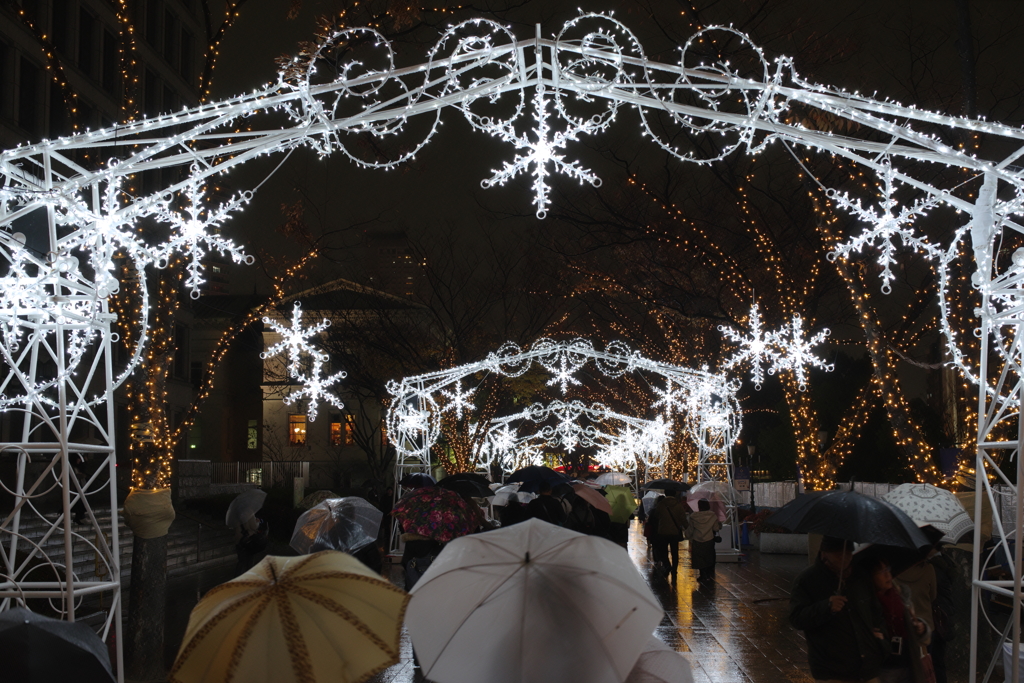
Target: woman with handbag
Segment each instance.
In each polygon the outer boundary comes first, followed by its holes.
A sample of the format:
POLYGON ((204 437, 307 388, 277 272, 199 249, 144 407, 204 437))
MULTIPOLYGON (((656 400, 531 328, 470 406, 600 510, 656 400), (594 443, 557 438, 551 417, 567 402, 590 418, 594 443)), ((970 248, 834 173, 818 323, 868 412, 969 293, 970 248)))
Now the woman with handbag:
POLYGON ((934 666, 926 648, 932 634, 929 625, 915 615, 909 588, 893 579, 889 564, 884 560, 878 560, 873 564, 871 575, 876 598, 880 604, 885 618, 885 633, 881 634, 883 642, 889 646, 878 679, 882 683, 935 683, 934 666))
POLYGON ((715 512, 711 511, 710 501, 701 498, 698 502, 698 511, 690 514, 685 536, 690 539, 691 559, 691 566, 699 571, 698 581, 714 581, 716 558, 715 540, 717 533, 722 527, 722 523, 715 512))

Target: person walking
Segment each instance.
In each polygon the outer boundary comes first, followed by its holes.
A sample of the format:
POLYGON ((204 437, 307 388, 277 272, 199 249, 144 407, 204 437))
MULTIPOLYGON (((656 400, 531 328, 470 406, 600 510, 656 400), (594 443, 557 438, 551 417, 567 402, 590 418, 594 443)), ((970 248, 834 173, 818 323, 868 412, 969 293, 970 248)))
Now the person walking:
POLYGON ((879 677, 880 683, 935 683, 927 652, 927 644, 930 634, 930 626, 914 614, 910 589, 893 579, 889 564, 884 560, 878 560, 873 564, 871 577, 875 596, 881 606, 885 621, 885 641, 889 647, 881 666, 879 677), (924 665, 927 658, 928 666, 924 665))
POLYGON ((685 535, 690 541, 691 559, 691 566, 699 571, 698 581, 714 581, 716 558, 715 540, 717 533, 722 527, 722 523, 715 512, 711 511, 710 502, 702 498, 698 503, 698 511, 690 514, 688 520, 685 535))
POLYGON ((538 487, 538 496, 529 503, 526 509, 528 518, 535 518, 559 526, 563 526, 565 522, 565 515, 561 501, 552 495, 552 487, 548 482, 542 481, 538 487))
POLYGON ((235 528, 236 550, 236 576, 240 576, 256 565, 265 555, 269 540, 269 528, 266 522, 255 516, 251 516, 245 523, 235 528))
POLYGON ((674 496, 666 496, 658 499, 652 518, 656 524, 652 541, 655 546, 655 557, 658 568, 674 581, 676 580, 679 561, 679 542, 683 540, 688 524, 687 512, 685 502, 681 499, 682 493, 674 496))
POLYGON ((836 682, 879 683, 879 673, 889 648, 884 636, 885 620, 880 604, 874 598, 867 576, 852 571, 852 542, 834 537, 824 537, 815 563, 800 574, 795 581, 791 592, 789 622, 794 628, 805 631, 809 665, 812 677, 818 682, 836 682))

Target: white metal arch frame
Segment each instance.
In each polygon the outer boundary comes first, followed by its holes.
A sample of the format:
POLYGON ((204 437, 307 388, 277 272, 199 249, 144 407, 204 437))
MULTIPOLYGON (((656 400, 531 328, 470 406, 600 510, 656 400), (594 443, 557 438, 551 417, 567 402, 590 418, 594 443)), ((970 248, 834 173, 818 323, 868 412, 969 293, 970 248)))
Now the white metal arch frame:
MULTIPOLYGON (((216 242, 205 229, 246 203, 247 194, 194 211, 174 209, 171 197, 200 201, 201 184, 259 156, 309 145, 324 155, 339 150, 361 166, 387 168, 409 157, 428 142, 446 108, 457 108, 474 129, 511 143, 518 153, 482 183, 488 187, 524 173, 533 177, 535 209, 543 216, 549 204, 550 174, 557 173, 597 185, 600 178, 567 155, 570 143, 608 128, 623 105, 638 112, 642 133, 681 160, 707 164, 738 149, 755 153, 776 142, 826 151, 874 170, 893 187, 905 186, 924 197, 929 206, 958 212, 960 227, 951 244, 931 247, 913 231, 913 212, 902 211, 891 193, 878 211, 856 211, 853 198, 845 207, 876 227, 869 239, 847 245, 852 249, 879 242, 886 260, 892 257, 896 237, 947 263, 970 238, 975 264, 974 285, 981 295, 977 332, 983 349, 978 360, 967 358, 954 341, 964 331, 945 326, 955 363, 979 384, 978 497, 993 500, 989 476, 1010 481, 998 465, 998 452, 1016 453, 1021 438, 993 442, 991 433, 1016 418, 1021 393, 1020 330, 1024 253, 1007 264, 997 260, 996 246, 1005 233, 1019 233, 1024 171, 1016 165, 1024 154, 1024 130, 996 123, 945 116, 812 83, 800 77, 789 58, 768 59, 747 37, 727 28, 705 29, 684 44, 677 64, 648 61, 637 38, 613 17, 585 15, 567 23, 554 38, 517 39, 508 29, 487 21, 467 22, 446 32, 420 65, 396 68, 389 44, 369 28, 336 32, 311 56, 295 59, 274 84, 251 94, 177 113, 9 150, 0 154, 0 228, 0 257, 8 263, 0 285, 0 350, 8 365, 2 407, 25 411, 23 436, 6 445, 45 453, 62 482, 64 518, 69 515, 75 481, 68 473, 68 449, 106 454, 112 476, 111 388, 125 375, 115 376, 109 359, 110 337, 106 298, 113 290, 112 253, 127 253, 140 270, 164 261, 169 250, 188 253, 197 264, 202 250, 217 249, 245 259, 235 246, 216 242), (384 161, 360 156, 349 142, 360 136, 420 136, 401 157, 384 161), (709 160, 659 137, 665 123, 718 138, 721 156, 709 160), (743 48, 747 57, 729 62, 700 62, 695 47, 717 31, 743 48), (934 186, 929 164, 948 166, 984 179, 975 201, 967 187, 934 186), (805 128, 793 111, 811 108, 856 125, 846 136, 805 128), (1014 150, 990 159, 957 150, 942 137, 979 133, 999 142, 985 148, 1014 150), (178 168, 180 179, 148 195, 132 187, 139 173, 178 168), (135 231, 138 220, 148 216, 171 226, 172 238, 152 243, 135 231), (95 429, 100 445, 68 441, 75 421, 95 429), (377 58, 346 58, 346 50, 378 49, 377 58), (90 384, 77 383, 82 363, 97 369, 90 384), (82 165, 80 152, 110 160, 95 167, 82 165), (23 223, 40 216, 42 228, 22 231, 23 223), (277 111, 288 117, 287 126, 268 114, 277 111)), ((973 626, 982 594, 1000 593, 1014 599, 1013 654, 1019 649, 1022 547, 1015 544, 1012 581, 984 580, 975 553, 973 626)), ((0 584, 1 598, 16 598, 23 593, 14 561, 19 511, 45 480, 17 492, 18 510, 0 523, 7 581, 0 584)), ((63 580, 33 589, 61 593, 71 606, 77 580, 69 568, 63 580)), ((1019 495, 1015 528, 1024 526, 1024 509, 1019 495)), ((75 540, 64 527, 68 554, 75 540)), ((110 566, 117 572, 115 539, 110 566)), ((1004 548, 1009 532, 998 526, 1004 548)), ((977 669, 973 647, 971 673, 977 669)))
POLYGON ((638 456, 667 444, 669 427, 678 415, 698 450, 697 480, 717 479, 731 483, 731 448, 741 430, 741 413, 736 393, 740 384, 724 375, 649 360, 620 341, 613 341, 600 351, 588 340, 580 338, 559 342, 544 337, 525 349, 508 342, 481 361, 387 383, 392 399, 387 416, 388 439, 396 448, 395 479, 400 482, 407 473, 430 471, 433 446, 438 442, 445 413, 468 418, 475 408, 472 401, 475 388, 462 386, 465 380, 486 372, 505 377, 520 377, 536 364, 549 374, 548 386, 557 386, 564 395, 571 386, 582 385, 576 374, 592 366, 608 379, 639 372, 664 382, 663 387, 651 383, 650 417, 624 416, 607 410, 604 406, 586 406, 579 401, 554 401, 549 405, 530 406, 520 413, 494 419, 486 425, 477 425, 483 437, 480 452, 473 455, 481 466, 497 460, 505 467, 518 465, 511 453, 519 449, 520 456, 541 441, 567 445, 571 442, 606 443, 609 448, 619 448, 623 465, 632 458, 631 472, 636 470, 638 456), (520 434, 510 426, 517 421, 538 421, 554 415, 559 418, 560 425, 545 427, 535 434, 520 434), (601 433, 593 425, 581 426, 576 421, 583 415, 602 421, 621 419, 624 428, 613 436, 601 433), (634 442, 627 445, 622 442, 628 432, 634 442), (646 434, 646 444, 636 438, 646 434))
POLYGON ((554 400, 547 404, 535 403, 516 413, 490 420, 478 460, 479 465, 487 468, 496 463, 506 474, 528 465, 542 465, 543 448, 561 448, 570 453, 577 448, 596 448, 595 461, 616 471, 632 472, 644 469, 662 469, 666 460, 668 442, 672 435, 671 425, 660 415, 652 419, 644 419, 616 412, 601 403, 586 404, 579 400, 567 401, 554 400))
MULTIPOLYGON (((575 375, 590 363, 606 377, 613 378, 639 371, 665 380, 665 387, 653 387, 651 405, 653 418, 640 418, 633 427, 639 427, 659 418, 667 427, 675 413, 684 416, 690 433, 704 457, 725 456, 741 427, 736 383, 723 375, 652 361, 618 341, 610 342, 604 350, 597 350, 586 338, 560 342, 543 338, 524 350, 509 342, 482 361, 390 382, 387 388, 393 397, 387 417, 389 438, 397 450, 396 476, 399 481, 407 472, 428 470, 431 462, 431 450, 440 437, 444 413, 453 412, 460 418, 474 409, 471 399, 475 389, 463 387, 463 381, 480 373, 491 373, 506 377, 517 377, 527 372, 535 363, 550 374, 548 386, 558 386, 564 394, 570 386, 582 384, 575 375)), ((559 401, 554 407, 528 408, 525 413, 536 413, 537 419, 559 409, 569 417, 571 413, 590 412, 559 401)), ((527 415, 519 414, 492 421, 485 430, 499 429, 527 415)))

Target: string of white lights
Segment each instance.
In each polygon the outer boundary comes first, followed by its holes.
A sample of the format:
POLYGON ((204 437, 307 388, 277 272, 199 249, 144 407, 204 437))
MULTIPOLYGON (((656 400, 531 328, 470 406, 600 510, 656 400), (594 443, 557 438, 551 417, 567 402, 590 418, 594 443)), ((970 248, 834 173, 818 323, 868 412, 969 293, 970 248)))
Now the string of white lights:
POLYGON ((393 398, 387 416, 388 439, 396 446, 400 463, 415 461, 427 464, 440 435, 442 415, 450 411, 459 419, 468 418, 477 409, 471 400, 475 389, 463 390, 463 381, 485 372, 507 377, 519 377, 535 365, 549 376, 546 385, 557 388, 563 395, 582 383, 578 376, 589 366, 610 379, 638 371, 653 381, 661 378, 668 389, 652 389, 650 416, 626 416, 599 405, 587 406, 578 401, 555 401, 547 405, 533 405, 515 414, 494 419, 484 429, 483 443, 474 463, 482 466, 497 463, 504 467, 539 459, 543 444, 560 445, 571 451, 578 446, 599 446, 599 459, 629 464, 630 471, 639 464, 660 467, 664 462, 664 446, 670 437, 674 415, 683 416, 689 435, 700 449, 724 450, 732 444, 741 427, 736 383, 719 374, 662 363, 644 357, 618 340, 608 344, 603 351, 595 348, 589 340, 577 338, 561 342, 544 338, 524 350, 509 342, 482 361, 387 383, 393 398), (555 422, 521 435, 517 424, 527 422, 538 423, 550 418, 555 422), (581 418, 608 426, 603 430, 578 423, 581 418))

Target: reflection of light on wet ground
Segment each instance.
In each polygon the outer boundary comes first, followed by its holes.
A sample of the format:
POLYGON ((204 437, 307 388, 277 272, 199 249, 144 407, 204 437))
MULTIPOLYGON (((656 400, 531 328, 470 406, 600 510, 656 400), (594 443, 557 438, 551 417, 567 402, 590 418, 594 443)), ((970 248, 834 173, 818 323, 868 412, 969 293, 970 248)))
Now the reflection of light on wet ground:
MULTIPOLYGON (((716 582, 702 585, 696 581, 697 571, 690 568, 688 544, 680 544, 680 563, 675 586, 654 571, 638 523, 631 528, 629 554, 665 608, 665 617, 656 632, 663 641, 686 656, 691 665, 696 683, 811 683, 803 636, 788 625, 788 593, 793 579, 806 565, 806 556, 759 556, 753 552, 745 563, 721 563, 717 565, 716 582)), ((425 681, 419 670, 413 667, 412 652, 407 635, 403 633, 400 663, 374 679, 374 683, 421 683, 425 681)))

